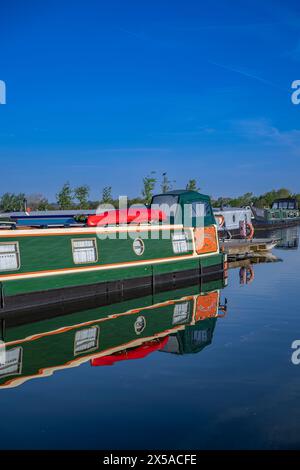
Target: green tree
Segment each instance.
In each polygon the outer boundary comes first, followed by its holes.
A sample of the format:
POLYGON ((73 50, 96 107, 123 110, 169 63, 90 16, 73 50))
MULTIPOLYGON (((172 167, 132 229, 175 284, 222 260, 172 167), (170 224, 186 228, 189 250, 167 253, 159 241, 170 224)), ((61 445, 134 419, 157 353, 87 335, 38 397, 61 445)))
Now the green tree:
POLYGON ((88 209, 89 207, 89 203, 88 201, 90 188, 86 185, 82 185, 75 188, 74 193, 75 198, 78 200, 78 208, 81 209, 88 209))
POLYGON ((271 207, 272 204, 275 199, 280 198, 284 198, 291 197, 292 195, 291 191, 289 189, 283 188, 278 189, 280 190, 272 190, 263 194, 258 197, 253 201, 255 206, 258 207, 271 207))
POLYGON ((0 201, 0 205, 1 211, 5 212, 14 211, 14 205, 13 207, 14 201, 14 195, 11 193, 7 193, 3 194, 0 201))
POLYGON ((103 204, 112 204, 113 200, 112 195, 112 187, 110 186, 108 186, 103 188, 101 202, 103 204))
POLYGON ((155 175, 154 177, 155 172, 151 172, 151 174, 143 178, 143 185, 142 194, 145 204, 150 204, 153 195, 153 191, 155 187, 156 181, 157 181, 155 175))
POLYGON ((253 205, 258 208, 262 208, 269 207, 269 202, 261 196, 259 197, 254 201, 253 205))
POLYGON ((227 197, 220 197, 217 199, 212 199, 212 203, 213 207, 219 208, 224 206, 229 206, 231 201, 231 198, 227 197))
POLYGON ((51 208, 51 204, 50 206, 48 199, 46 198, 44 198, 40 200, 38 205, 37 210, 42 211, 50 210, 51 208))
POLYGON ((197 187, 197 184, 196 179, 190 179, 187 184, 186 186, 186 190, 194 191, 198 191, 201 189, 197 187))
POLYGON ((230 198, 228 205, 232 207, 239 207, 250 206, 254 199, 253 194, 254 193, 248 192, 243 195, 236 198, 230 198))
POLYGON ((56 194, 57 204, 59 205, 60 209, 69 209, 73 207, 73 192, 72 190, 69 182, 66 182, 63 186, 61 190, 56 194))
POLYGON ((248 192, 241 196, 240 201, 240 206, 250 206, 253 200, 253 194, 252 192, 248 192))
POLYGON ((292 194, 290 190, 286 188, 280 188, 277 192, 277 198, 287 198, 292 197, 292 194))
POLYGON ((6 212, 18 211, 22 211, 24 210, 24 206, 25 194, 23 193, 16 194, 7 192, 7 193, 3 194, 0 200, 0 205, 1 211, 6 212))

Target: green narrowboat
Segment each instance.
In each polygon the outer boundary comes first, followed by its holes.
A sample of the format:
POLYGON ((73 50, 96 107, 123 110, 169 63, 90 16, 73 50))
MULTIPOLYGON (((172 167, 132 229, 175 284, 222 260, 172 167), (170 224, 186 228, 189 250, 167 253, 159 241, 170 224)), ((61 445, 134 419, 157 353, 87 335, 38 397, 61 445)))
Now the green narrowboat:
POLYGON ((0 311, 5 312, 36 306, 103 294, 110 291, 134 289, 141 286, 154 286, 181 278, 203 277, 210 274, 224 271, 225 258, 219 247, 217 228, 209 197, 193 191, 173 191, 153 198, 152 205, 176 203, 184 211, 187 206, 191 212, 187 223, 177 217, 166 221, 148 221, 144 223, 122 223, 113 225, 91 226, 63 228, 50 228, 40 229, 20 226, 18 230, 0 230, 0 311))
POLYGON ((284 228, 294 226, 300 224, 300 212, 298 207, 298 203, 296 198, 289 197, 287 198, 279 198, 273 201, 271 208, 260 209, 253 206, 252 210, 254 218, 253 220, 253 224, 256 230, 272 229, 279 228, 284 228))
POLYGON ((220 300, 220 291, 225 285, 224 279, 222 278, 203 283, 200 289, 198 285, 170 290, 99 307, 87 308, 69 314, 43 318, 41 311, 38 321, 32 321, 31 316, 9 315, 5 321, 6 325, 2 332, 2 344, 0 348, 0 389, 14 387, 34 378, 47 377, 56 371, 78 366, 89 361, 92 366, 112 365, 125 360, 142 358, 157 350, 165 352, 180 354, 197 353, 211 343, 217 319, 226 313, 226 302, 222 304, 220 300))

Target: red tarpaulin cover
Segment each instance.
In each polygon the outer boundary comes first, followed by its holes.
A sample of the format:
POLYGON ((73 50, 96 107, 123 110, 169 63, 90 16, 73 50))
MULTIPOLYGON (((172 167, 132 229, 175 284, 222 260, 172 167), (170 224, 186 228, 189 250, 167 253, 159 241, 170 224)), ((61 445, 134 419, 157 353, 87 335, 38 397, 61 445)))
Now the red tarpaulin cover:
POLYGON ((87 223, 88 226, 99 226, 108 225, 125 224, 133 222, 138 224, 153 221, 162 221, 166 220, 166 215, 163 211, 155 209, 139 208, 131 208, 129 209, 119 209, 107 211, 97 215, 88 216, 87 223))
POLYGON ((155 351, 164 347, 169 339, 167 335, 165 338, 154 341, 145 342, 144 344, 138 347, 124 351, 123 352, 110 355, 93 359, 90 361, 92 366, 107 366, 112 365, 116 362, 122 361, 126 360, 139 359, 143 358, 155 351))

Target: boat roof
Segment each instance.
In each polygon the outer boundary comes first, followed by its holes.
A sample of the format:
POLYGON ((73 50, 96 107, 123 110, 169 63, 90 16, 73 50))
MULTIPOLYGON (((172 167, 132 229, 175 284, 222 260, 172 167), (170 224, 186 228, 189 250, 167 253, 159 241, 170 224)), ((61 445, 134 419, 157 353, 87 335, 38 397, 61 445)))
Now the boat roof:
POLYGON ((246 208, 236 207, 228 207, 218 208, 214 207, 213 210, 213 212, 222 212, 243 211, 250 211, 252 210, 248 207, 246 208))
MULTIPOLYGON (((162 194, 169 194, 177 195, 191 193, 197 193, 198 195, 198 192, 196 191, 187 190, 183 189, 179 189, 175 190, 172 190, 168 191, 165 193, 162 194)), ((160 195, 161 195, 161 194, 157 194, 160 195)))
POLYGON ((296 198, 292 197, 287 197, 285 198, 280 198, 274 199, 273 203, 282 202, 296 202, 297 200, 296 198))
POLYGON ((209 199, 209 196, 198 192, 199 191, 187 190, 183 189, 180 189, 176 190, 171 190, 164 193, 155 194, 153 197, 158 196, 164 196, 168 195, 179 196, 185 196, 200 197, 204 199, 209 199))
POLYGON ((0 217, 24 217, 35 216, 39 217, 56 216, 63 216, 86 215, 92 215, 96 214, 96 210, 92 209, 88 210, 80 210, 76 209, 78 210, 59 210, 37 211, 32 211, 29 213, 27 213, 23 211, 15 212, 10 212, 0 213, 0 217))

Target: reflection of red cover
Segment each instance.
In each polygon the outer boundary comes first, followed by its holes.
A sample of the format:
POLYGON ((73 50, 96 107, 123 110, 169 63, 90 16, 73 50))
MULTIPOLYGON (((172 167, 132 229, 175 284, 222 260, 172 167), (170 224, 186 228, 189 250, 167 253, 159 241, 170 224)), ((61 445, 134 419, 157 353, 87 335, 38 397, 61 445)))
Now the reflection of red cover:
POLYGON ((87 226, 99 226, 108 225, 125 224, 133 222, 138 224, 139 223, 143 223, 151 221, 162 221, 166 220, 166 215, 163 211, 159 210, 143 208, 129 208, 131 209, 109 210, 97 215, 89 216, 87 220, 87 226))
POLYGON ((146 342, 140 346, 135 348, 110 355, 93 359, 90 361, 92 366, 105 366, 112 365, 116 362, 122 361, 126 360, 139 359, 143 358, 155 351, 162 348, 167 344, 168 340, 168 335, 165 338, 153 341, 146 342))

